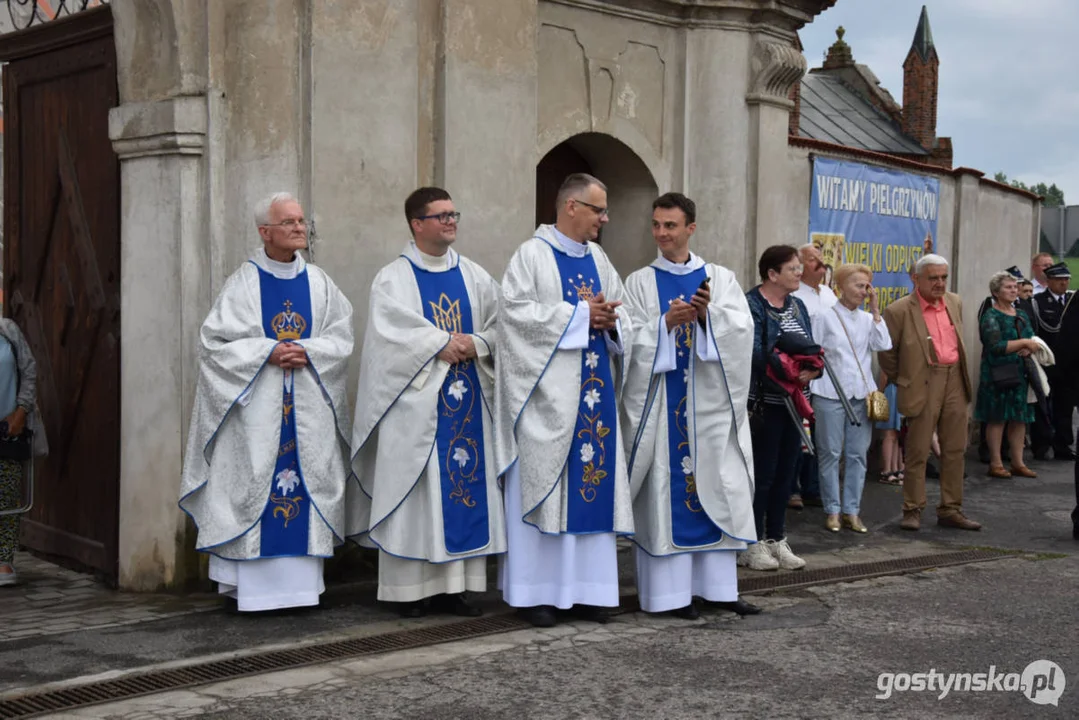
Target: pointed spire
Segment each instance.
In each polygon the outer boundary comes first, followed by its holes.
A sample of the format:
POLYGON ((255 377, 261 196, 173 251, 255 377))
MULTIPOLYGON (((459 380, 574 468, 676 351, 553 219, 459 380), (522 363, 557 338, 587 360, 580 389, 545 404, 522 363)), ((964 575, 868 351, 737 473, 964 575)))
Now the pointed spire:
POLYGON ((911 50, 917 52, 920 57, 923 61, 927 61, 935 49, 928 16, 927 7, 923 5, 920 17, 912 45, 911 50))
POLYGON ((829 49, 823 64, 823 69, 835 69, 845 67, 853 67, 855 63, 850 46, 843 39, 846 30, 841 26, 836 29, 837 40, 829 49))

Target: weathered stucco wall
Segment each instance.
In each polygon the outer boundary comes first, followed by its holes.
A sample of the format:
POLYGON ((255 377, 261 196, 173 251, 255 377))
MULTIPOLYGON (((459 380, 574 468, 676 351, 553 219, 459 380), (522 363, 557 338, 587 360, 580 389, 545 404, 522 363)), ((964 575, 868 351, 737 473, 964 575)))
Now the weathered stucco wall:
POLYGON ((329 272, 354 305, 357 348, 350 382, 355 383, 371 280, 408 240, 402 201, 416 186, 432 183, 447 187, 463 214, 458 249, 500 277, 510 255, 535 227, 536 164, 557 144, 570 140, 610 188, 611 218, 603 242, 623 275, 651 261, 650 202, 657 193, 680 189, 699 202, 697 251, 747 276, 761 242, 786 224, 785 173, 787 90, 805 64, 790 48, 795 30, 828 3, 824 0, 716 0, 687 13, 675 2, 577 0, 114 0, 122 106, 114 112, 113 139, 124 166, 125 288, 125 344, 122 501, 121 584, 139 590, 180 583, 195 574, 190 532, 175 506, 183 447, 194 388, 197 327, 223 282, 258 245, 251 214, 256 201, 272 191, 292 190, 318 226, 311 258, 329 272), (174 327, 176 306, 182 307, 181 335, 163 343, 160 329, 174 327), (170 273, 170 282, 152 286, 142 280, 148 268, 170 273))

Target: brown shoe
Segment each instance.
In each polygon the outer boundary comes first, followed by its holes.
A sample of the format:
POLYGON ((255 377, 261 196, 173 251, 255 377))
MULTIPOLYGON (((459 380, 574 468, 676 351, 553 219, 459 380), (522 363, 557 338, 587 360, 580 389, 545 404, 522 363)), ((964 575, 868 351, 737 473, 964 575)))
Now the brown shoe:
POLYGON ((804 508, 804 504, 800 494, 796 493, 789 498, 787 507, 791 509, 795 509, 800 510, 804 508))
POLYGON ((903 510, 903 518, 900 524, 901 529, 905 530, 914 531, 920 530, 920 520, 921 510, 903 510))
POLYGON ((1012 466, 1010 470, 1012 475, 1027 478, 1037 478, 1037 473, 1028 467, 1024 466, 1012 466))
POLYGON ((995 478, 1006 479, 1011 478, 1012 474, 1002 466, 996 466, 990 465, 987 472, 987 476, 995 478))
POLYGON ((938 517, 937 523, 939 526, 967 530, 977 531, 981 529, 981 524, 966 518, 961 512, 957 512, 951 515, 938 517))

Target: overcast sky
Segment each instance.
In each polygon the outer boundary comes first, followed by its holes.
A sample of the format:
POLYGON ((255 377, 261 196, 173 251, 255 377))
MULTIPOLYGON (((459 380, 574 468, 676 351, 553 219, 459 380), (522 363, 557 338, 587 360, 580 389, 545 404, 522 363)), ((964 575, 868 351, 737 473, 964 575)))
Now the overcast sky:
POLYGON ((991 178, 998 170, 1029 184, 1055 183, 1064 191, 1067 204, 1079 204, 1079 0, 840 0, 799 33, 810 68, 819 67, 829 46, 836 41, 835 28, 842 25, 856 62, 868 65, 900 104, 903 92, 903 62, 911 46, 922 6, 927 5, 933 38, 940 61, 937 136, 953 137, 954 165, 976 168, 991 178))

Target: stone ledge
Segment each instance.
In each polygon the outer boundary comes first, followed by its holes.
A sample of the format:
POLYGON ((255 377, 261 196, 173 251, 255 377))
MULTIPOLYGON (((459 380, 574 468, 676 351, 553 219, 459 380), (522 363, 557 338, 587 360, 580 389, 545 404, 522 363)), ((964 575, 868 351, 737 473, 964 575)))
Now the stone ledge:
POLYGON ((156 155, 201 155, 205 146, 208 123, 207 114, 207 100, 205 96, 185 96, 158 101, 125 104, 111 110, 109 117, 109 135, 115 151, 121 160, 156 155))

